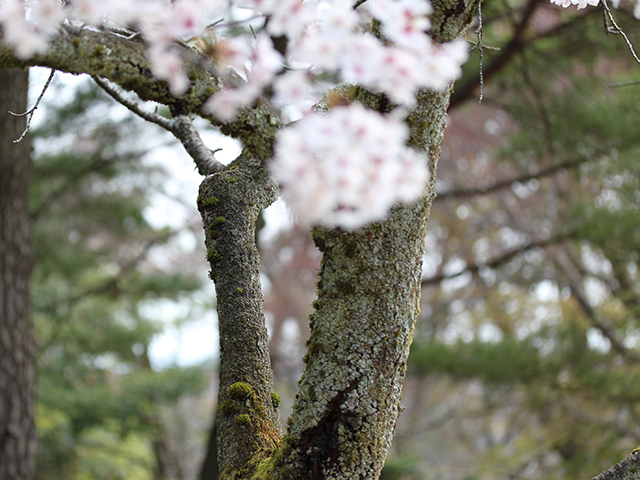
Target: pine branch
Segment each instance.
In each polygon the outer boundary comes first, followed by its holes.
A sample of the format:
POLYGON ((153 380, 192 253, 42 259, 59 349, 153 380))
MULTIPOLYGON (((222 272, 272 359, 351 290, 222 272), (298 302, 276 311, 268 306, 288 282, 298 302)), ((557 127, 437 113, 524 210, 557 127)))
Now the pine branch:
POLYGON ((581 309, 591 324, 597 329, 610 341, 612 348, 616 351, 623 357, 635 363, 640 362, 640 357, 633 351, 627 348, 615 332, 614 328, 599 316, 589 301, 583 287, 583 282, 577 270, 576 265, 577 259, 570 255, 566 250, 555 252, 554 256, 556 265, 560 267, 566 278, 566 283, 581 309))

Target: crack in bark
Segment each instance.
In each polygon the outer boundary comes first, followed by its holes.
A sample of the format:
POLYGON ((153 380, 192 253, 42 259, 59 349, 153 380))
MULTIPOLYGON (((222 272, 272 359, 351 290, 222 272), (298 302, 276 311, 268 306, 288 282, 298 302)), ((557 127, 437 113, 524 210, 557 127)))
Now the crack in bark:
POLYGON ((339 427, 350 423, 350 419, 356 415, 340 411, 341 406, 351 392, 357 388, 360 380, 355 377, 346 388, 338 392, 328 404, 325 413, 317 425, 302 432, 300 439, 301 461, 302 465, 308 468, 308 474, 304 477, 309 480, 324 480, 326 471, 336 463, 340 455, 339 444, 339 427))

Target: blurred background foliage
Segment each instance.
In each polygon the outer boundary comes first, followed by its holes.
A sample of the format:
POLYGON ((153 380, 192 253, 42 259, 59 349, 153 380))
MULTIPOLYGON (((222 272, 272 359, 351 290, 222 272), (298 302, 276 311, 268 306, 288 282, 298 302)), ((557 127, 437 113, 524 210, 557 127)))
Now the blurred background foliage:
MULTIPOLYGON (((212 300, 203 301, 204 267, 196 268, 201 259, 200 234, 197 212, 176 228, 150 223, 148 210, 161 200, 164 184, 171 181, 170 172, 148 158, 160 152, 168 139, 119 109, 114 109, 112 100, 88 81, 78 82, 70 95, 66 84, 53 82, 47 98, 43 116, 33 131, 35 143, 31 190, 31 216, 37 257, 32 282, 32 306, 39 347, 37 417, 39 433, 38 479, 109 479, 192 478, 195 473, 177 459, 193 456, 174 440, 199 411, 189 411, 184 402, 206 391, 211 384, 211 364, 180 366, 170 363, 154 369, 150 352, 151 341, 166 329, 188 323, 215 306, 212 300), (195 236, 191 243, 184 236, 195 236)), ((200 430, 193 442, 200 444, 206 432, 210 405, 201 404, 200 430)))
MULTIPOLYGON (((640 230, 640 136, 637 132, 640 70, 620 35, 607 34, 601 9, 563 10, 543 0, 496 0, 483 3, 482 101, 479 105, 479 52, 476 46, 454 90, 438 174, 437 196, 426 236, 421 306, 403 399, 405 406, 382 478, 389 480, 440 479, 463 480, 591 478, 621 459, 640 443, 640 286, 638 281, 640 230)), ((194 207, 179 226, 159 226, 149 211, 165 195, 173 172, 143 159, 163 154, 170 140, 159 131, 132 118, 86 82, 67 98, 49 92, 46 116, 33 133, 37 136, 31 196, 37 259, 33 283, 34 314, 40 345, 38 422, 40 434, 39 479, 196 479, 215 400, 215 363, 155 365, 149 353, 153 343, 166 329, 201 318, 214 306, 204 267, 200 222, 194 207)), ((260 240, 271 352, 283 417, 288 414, 300 372, 320 256, 306 231, 291 225, 279 204, 266 213, 260 240)), ((624 6, 613 14, 635 45, 640 45, 638 22, 624 6)), ((473 28, 467 36, 471 46, 477 44, 473 28)))

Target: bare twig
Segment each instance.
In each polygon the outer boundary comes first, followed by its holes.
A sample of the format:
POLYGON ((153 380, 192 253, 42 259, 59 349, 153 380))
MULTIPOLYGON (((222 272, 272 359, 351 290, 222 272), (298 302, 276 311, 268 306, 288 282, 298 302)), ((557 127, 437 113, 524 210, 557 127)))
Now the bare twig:
POLYGON ((632 81, 620 82, 607 84, 607 87, 615 88, 620 87, 635 85, 640 84, 640 80, 634 80, 632 81))
POLYGON ((468 272, 474 275, 478 273, 482 269, 487 268, 494 269, 508 262, 519 255, 536 248, 545 248, 550 245, 552 245, 565 239, 570 234, 566 233, 561 235, 557 235, 551 238, 532 241, 519 247, 506 251, 499 255, 484 262, 479 262, 469 263, 466 267, 455 273, 449 274, 442 273, 428 278, 423 279, 421 283, 423 287, 440 283, 444 280, 456 278, 468 272))
POLYGON ((477 39, 477 46, 479 54, 479 96, 478 103, 482 104, 483 94, 484 81, 483 74, 483 45, 482 40, 483 32, 482 15, 481 6, 482 2, 478 2, 478 28, 476 29, 477 39))
POLYGON ((182 144, 194 161, 198 172, 204 176, 224 170, 225 166, 215 159, 214 155, 219 149, 213 151, 206 146, 193 124, 189 115, 176 113, 172 108, 174 118, 170 119, 144 109, 139 103, 128 98, 112 83, 106 79, 93 76, 94 81, 114 99, 145 120, 158 125, 172 133, 182 144))
POLYGON ((489 194, 502 189, 509 188, 514 182, 524 183, 528 181, 553 175, 560 171, 577 167, 584 163, 596 158, 604 152, 599 152, 592 158, 588 158, 582 157, 574 158, 540 170, 535 173, 528 173, 502 180, 497 181, 490 186, 465 189, 452 189, 448 191, 439 193, 435 200, 437 203, 449 198, 466 198, 481 195, 489 194))
POLYGON ((154 123, 170 131, 171 131, 171 120, 155 113, 143 109, 139 103, 127 98, 123 92, 118 89, 115 84, 104 78, 93 76, 93 80, 108 94, 118 102, 140 117, 149 122, 154 123))
POLYGON ((11 111, 7 112, 13 116, 18 117, 27 116, 27 122, 24 130, 21 135, 18 139, 13 141, 14 144, 21 142, 28 132, 30 128, 33 115, 38 107, 41 101, 55 74, 55 70, 51 68, 51 73, 42 90, 36 101, 35 105, 29 110, 23 113, 16 113, 11 111))
POLYGON ((619 27, 614 18, 608 5, 606 0, 601 0, 601 4, 608 19, 611 23, 611 26, 607 30, 608 32, 622 35, 625 40, 632 55, 636 62, 640 64, 640 59, 637 55, 635 51, 631 42, 623 30, 619 27))

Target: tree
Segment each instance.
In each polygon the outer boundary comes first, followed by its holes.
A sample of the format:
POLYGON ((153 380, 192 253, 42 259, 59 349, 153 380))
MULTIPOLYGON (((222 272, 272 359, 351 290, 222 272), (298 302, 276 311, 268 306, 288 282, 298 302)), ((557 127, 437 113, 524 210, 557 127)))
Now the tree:
MULTIPOLYGON (((398 427, 397 451, 414 452, 413 446, 457 434, 466 448, 449 456, 448 468, 459 458, 466 459, 456 472, 486 478, 523 474, 544 478, 587 478, 628 454, 638 442, 636 402, 637 363, 634 339, 637 326, 632 299, 637 295, 637 281, 618 282, 611 266, 635 279, 637 240, 637 204, 629 195, 637 189, 637 140, 629 128, 636 92, 633 87, 613 87, 609 84, 633 80, 637 67, 631 57, 619 54, 619 44, 598 36, 598 17, 587 10, 582 16, 555 17, 554 9, 540 2, 536 25, 520 33, 519 52, 485 86, 482 108, 470 102, 451 112, 440 164, 439 195, 434 204, 427 239, 431 255, 424 273, 423 315, 418 324, 410 358, 411 386, 404 396, 409 399, 418 384, 443 396, 418 412, 403 416, 398 427), (470 401, 455 403, 467 391, 470 401), (562 53, 563 48, 571 48, 570 60, 562 53)), ((503 37, 507 27, 517 32, 530 8, 527 1, 500 22, 498 14, 507 7, 493 3, 494 11, 483 5, 485 42, 500 51, 485 51, 485 68, 501 60, 512 39, 503 37)), ((634 38, 631 12, 620 11, 618 21, 634 38)), ((460 84, 477 79, 477 67, 469 65, 469 75, 460 84)))
MULTIPOLYGON (((258 215, 277 196, 277 186, 267 171, 281 121, 264 99, 252 96, 235 117, 220 118, 202 109, 211 93, 219 89, 221 77, 196 61, 187 68, 188 76, 163 72, 170 85, 152 76, 168 63, 149 63, 135 31, 126 37, 122 31, 65 28, 45 51, 38 43, 0 45, 0 67, 40 65, 73 73, 89 73, 117 99, 146 118, 171 130, 183 143, 205 178, 197 203, 203 219, 211 276, 216 285, 221 341, 221 363, 218 419, 216 426, 222 477, 232 478, 377 478, 399 414, 400 391, 418 307, 421 263, 427 219, 434 194, 435 171, 450 93, 421 90, 411 99, 412 109, 405 119, 410 133, 408 144, 427 154, 431 180, 426 193, 418 200, 394 207, 387 219, 356 229, 328 220, 323 227, 314 227, 313 238, 323 255, 305 369, 286 436, 282 437, 276 415, 278 399, 273 390, 259 280, 259 258, 255 244, 255 225, 258 215), (241 140, 246 149, 229 167, 218 164, 194 131, 189 114, 201 114, 225 133, 241 140), (152 100, 169 106, 173 118, 169 120, 142 110, 110 85, 105 78, 135 92, 144 100, 152 100), (346 227, 327 229, 326 224, 346 227)), ((430 35, 438 42, 451 41, 466 29, 478 2, 435 2, 430 35)), ((341 84, 328 94, 320 109, 338 111, 340 104, 357 102, 378 113, 393 112, 399 99, 379 93, 381 89, 341 84)), ((279 38, 272 30, 274 47, 287 50, 287 38, 279 38)), ((380 30, 377 17, 369 27, 378 36, 390 34, 380 30)), ((337 214, 346 215, 345 209, 336 208, 337 214)))
MULTIPOLYGON (((305 372, 286 436, 282 438, 276 412, 278 400, 273 390, 258 271, 259 259, 255 242, 255 221, 260 212, 276 198, 277 188, 264 166, 272 154, 275 134, 281 123, 263 103, 241 111, 235 120, 222 123, 210 115, 203 115, 221 127, 222 132, 242 140, 246 151, 228 167, 214 163, 190 123, 189 114, 202 114, 202 107, 210 93, 218 88, 215 75, 195 64, 191 70, 192 86, 183 96, 172 96, 166 82, 154 78, 142 44, 113 33, 86 29, 77 31, 67 29, 53 39, 47 52, 27 60, 3 43, 1 67, 24 67, 38 64, 59 70, 102 77, 136 92, 141 98, 169 105, 174 118, 164 123, 180 139, 203 172, 209 173, 202 185, 198 205, 203 218, 212 277, 216 285, 221 344, 218 448, 222 478, 327 478, 374 478, 379 475, 399 411, 400 393, 417 305, 423 240, 433 188, 417 202, 395 209, 388 220, 351 233, 339 229, 315 228, 314 239, 324 256, 305 372)), ((435 170, 449 93, 420 92, 416 107, 407 120, 411 130, 410 143, 429 154, 431 169, 435 170)), ((463 32, 477 3, 458 2, 453 6, 434 4, 432 35, 439 42, 451 40, 463 32)), ((383 96, 359 89, 345 95, 381 112, 391 109, 383 96)))
MULTIPOLYGON (((31 148, 28 138, 19 144, 13 142, 20 138, 25 126, 24 118, 5 114, 0 118, 0 232, 0 292, 1 296, 0 311, 1 348, 0 359, 0 459, 0 478, 21 479, 32 478, 35 472, 35 362, 35 342, 29 309, 29 282, 33 259, 33 254, 28 216, 28 193, 31 148)), ((20 114, 26 111, 28 83, 28 72, 12 69, 0 71, 0 110, 20 114)))

